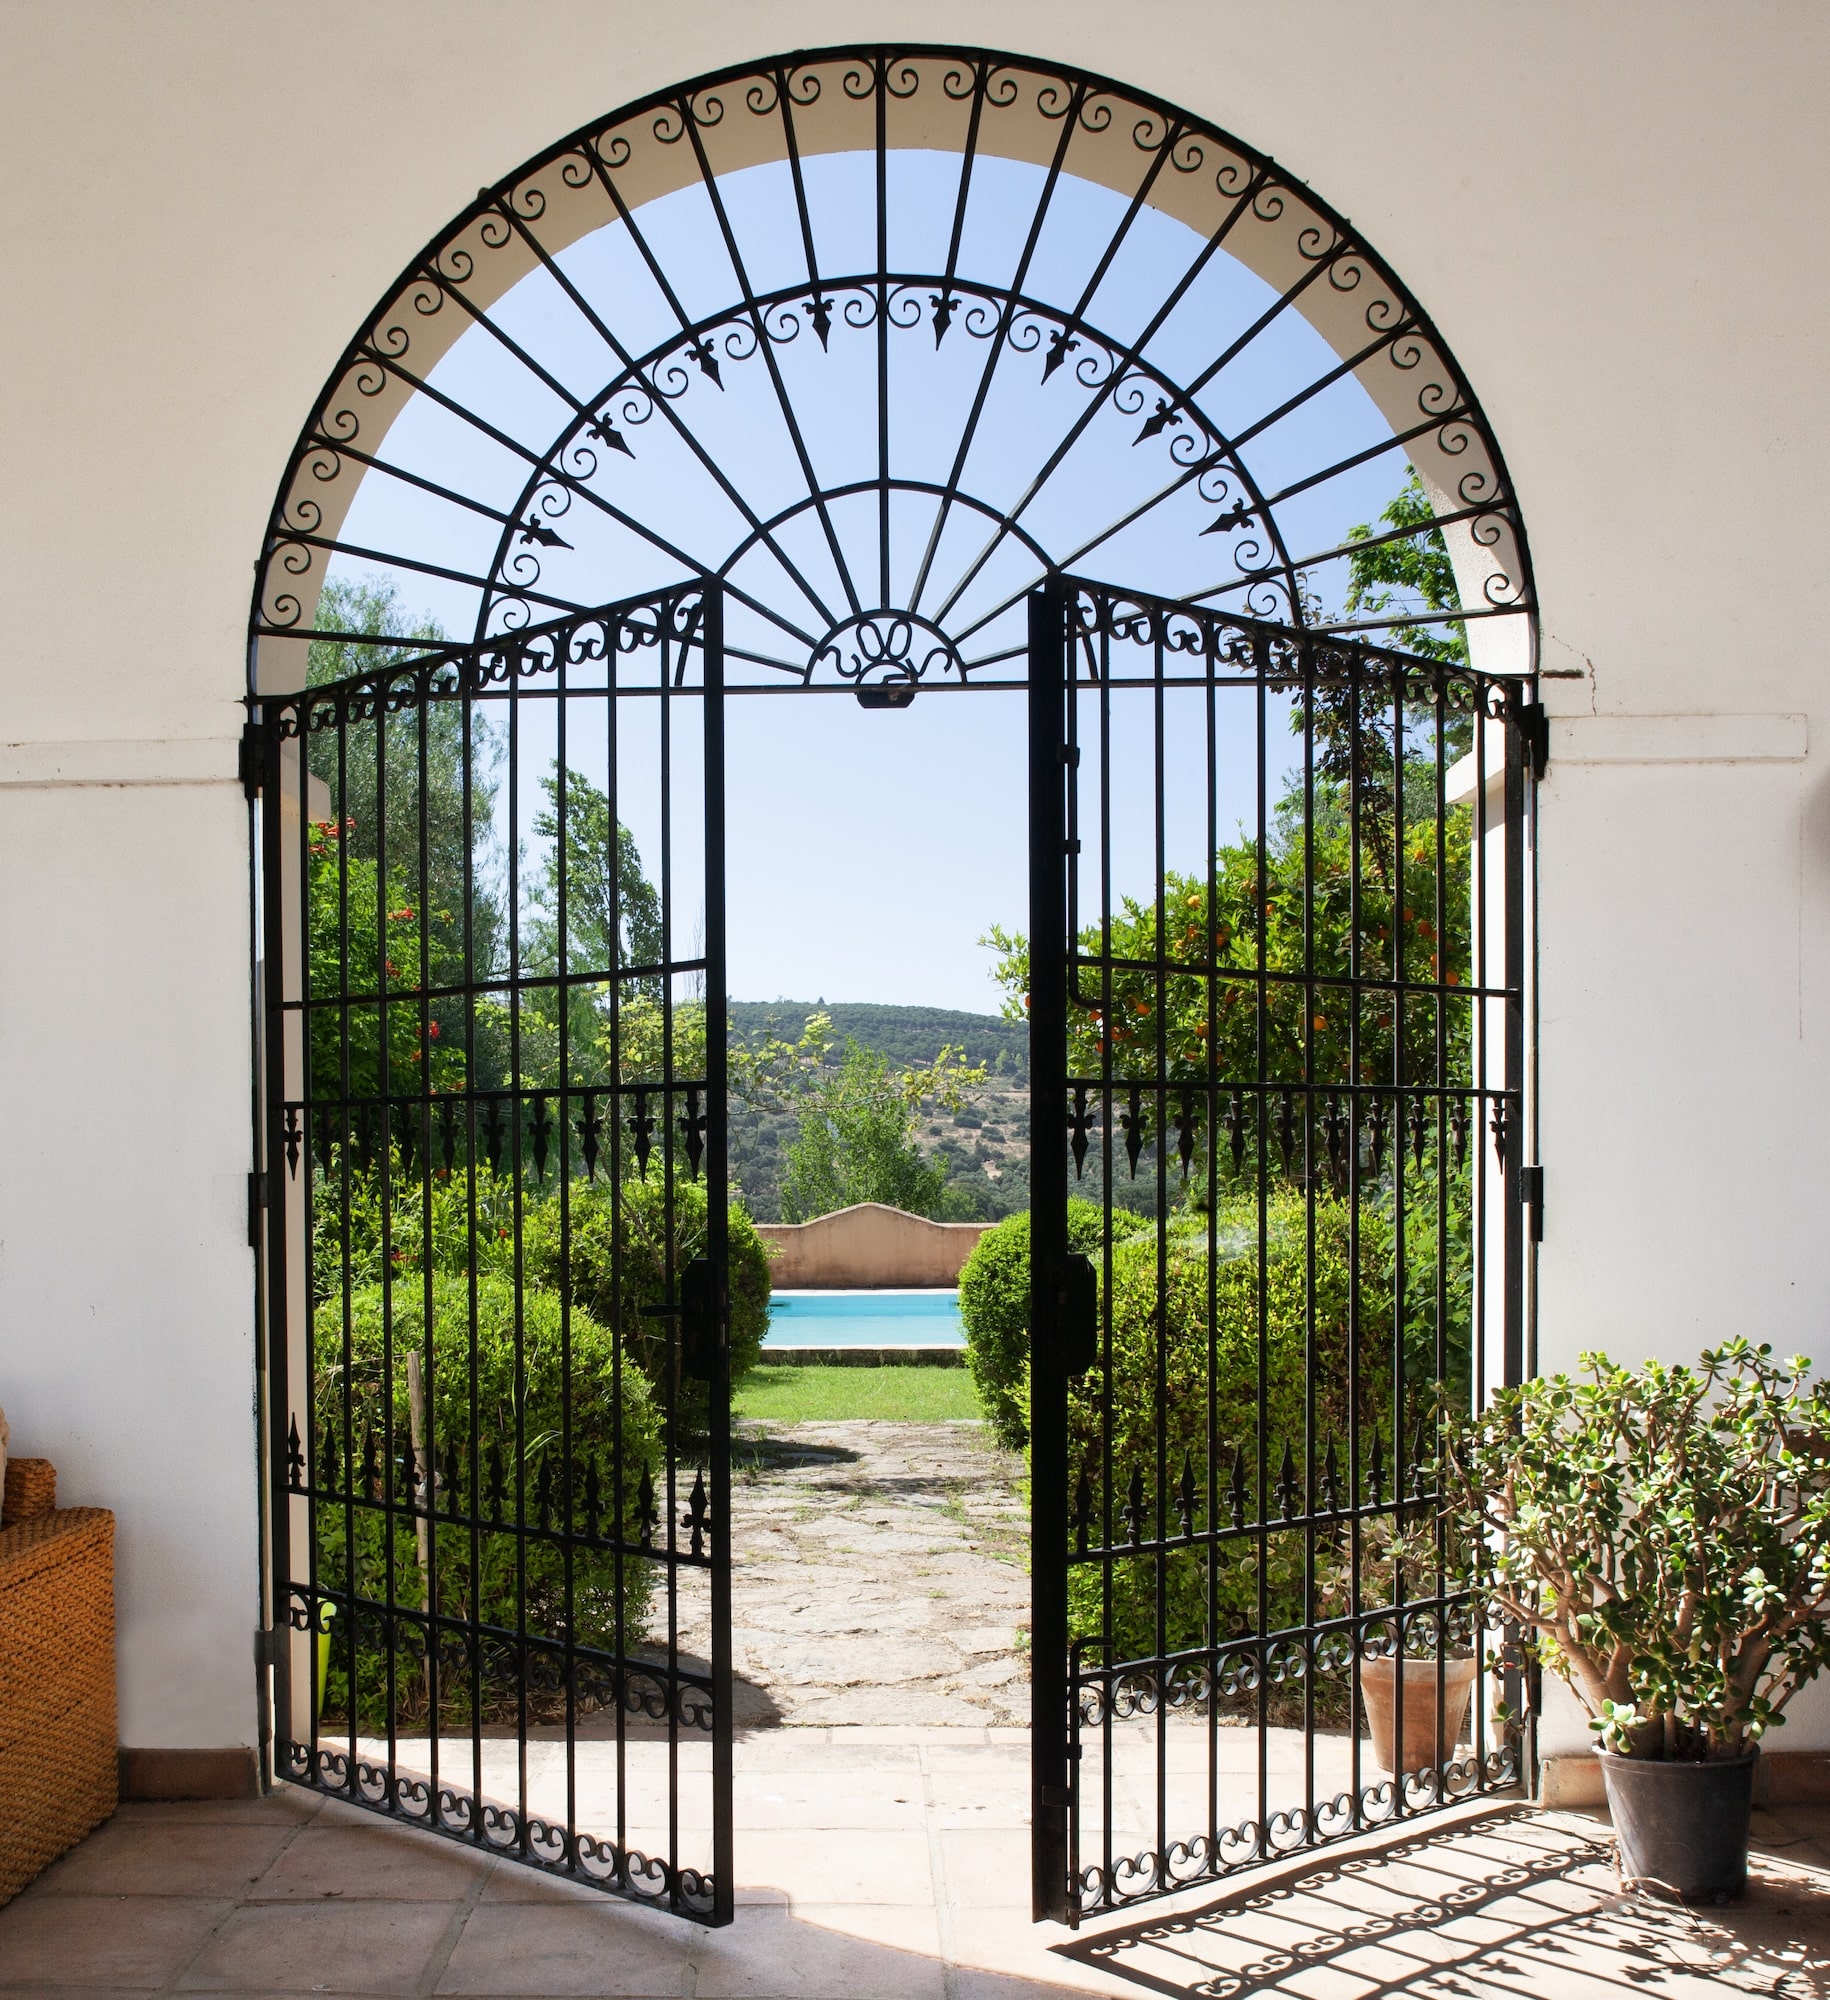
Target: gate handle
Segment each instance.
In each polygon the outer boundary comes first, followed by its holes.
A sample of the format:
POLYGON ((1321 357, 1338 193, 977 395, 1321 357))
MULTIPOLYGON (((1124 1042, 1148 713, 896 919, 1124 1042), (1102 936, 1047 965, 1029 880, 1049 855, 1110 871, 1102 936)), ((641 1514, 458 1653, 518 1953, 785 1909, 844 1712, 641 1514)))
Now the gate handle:
POLYGON ((709 1258, 692 1258, 682 1274, 680 1291, 681 1337, 681 1364, 684 1375, 709 1384, 714 1379, 716 1359, 719 1350, 720 1302, 715 1271, 709 1258))
POLYGON ((1084 1375, 1098 1363, 1099 1325, 1097 1276, 1091 1260, 1084 1254, 1068 1253, 1064 1266, 1063 1349, 1066 1373, 1070 1379, 1084 1375))

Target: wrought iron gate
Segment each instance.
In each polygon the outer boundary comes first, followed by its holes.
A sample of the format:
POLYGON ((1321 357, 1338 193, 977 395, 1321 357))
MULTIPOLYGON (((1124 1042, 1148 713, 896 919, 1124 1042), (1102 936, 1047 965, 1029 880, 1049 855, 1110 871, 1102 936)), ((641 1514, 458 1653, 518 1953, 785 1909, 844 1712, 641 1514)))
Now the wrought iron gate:
POLYGON ((402 647, 362 674, 259 701, 247 774, 262 798, 265 1293, 276 1767, 284 1778, 546 1871, 718 1925, 732 1917, 723 851, 723 656, 720 593, 694 585, 462 646, 402 647))
POLYGON ((1515 1720, 1482 1691, 1507 1656, 1456 1579, 1454 1535, 1433 1504, 1433 1398, 1476 1399, 1523 1368, 1525 1224, 1537 1184, 1523 1145, 1525 807, 1533 710, 1528 685, 1425 658, 1069 580, 1030 599, 1034 1909, 1070 1922, 1517 1782, 1526 1752, 1515 1720))

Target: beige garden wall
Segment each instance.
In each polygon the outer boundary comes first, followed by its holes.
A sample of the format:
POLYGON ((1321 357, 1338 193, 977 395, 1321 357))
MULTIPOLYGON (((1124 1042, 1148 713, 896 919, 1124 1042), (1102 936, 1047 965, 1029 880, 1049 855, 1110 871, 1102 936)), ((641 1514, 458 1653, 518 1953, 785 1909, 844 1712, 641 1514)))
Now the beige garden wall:
POLYGON ((1825 1010, 1830 947, 1830 693, 1819 607, 1830 429, 1830 268, 1819 254, 1830 20, 1816 5, 1481 0, 1282 0, 1244 16, 1188 0, 980 0, 707 0, 688 10, 613 0, 301 0, 295 5, 3 0, 0 375, 0 1390, 19 1448, 58 1459, 69 1495, 121 1514, 122 1728, 140 1746, 251 1743, 256 1572, 252 1272, 241 1193, 248 1159, 246 815, 232 778, 251 566, 292 437, 347 337, 417 248, 485 184, 567 129, 647 90, 727 61, 860 35, 979 41, 1081 63, 1180 101, 1270 152, 1358 224, 1427 306, 1477 388, 1508 457, 1532 538, 1558 713, 1542 821, 1542 1358, 1557 1364, 1587 1344, 1678 1353, 1732 1329, 1830 1355, 1830 1087, 1825 1010), (1588 717, 1700 719, 1596 730, 1588 717))

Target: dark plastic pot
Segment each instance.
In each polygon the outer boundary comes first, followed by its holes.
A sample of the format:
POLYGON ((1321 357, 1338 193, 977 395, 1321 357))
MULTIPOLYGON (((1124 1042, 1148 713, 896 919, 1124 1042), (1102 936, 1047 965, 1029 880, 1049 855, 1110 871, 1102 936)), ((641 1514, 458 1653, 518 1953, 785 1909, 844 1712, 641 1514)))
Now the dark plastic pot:
POLYGON ((1678 1893, 1686 1902, 1717 1903, 1740 1899, 1745 1891, 1754 1776, 1759 1754, 1757 1747, 1741 1758, 1708 1762, 1662 1761, 1598 1752, 1625 1879, 1678 1893))

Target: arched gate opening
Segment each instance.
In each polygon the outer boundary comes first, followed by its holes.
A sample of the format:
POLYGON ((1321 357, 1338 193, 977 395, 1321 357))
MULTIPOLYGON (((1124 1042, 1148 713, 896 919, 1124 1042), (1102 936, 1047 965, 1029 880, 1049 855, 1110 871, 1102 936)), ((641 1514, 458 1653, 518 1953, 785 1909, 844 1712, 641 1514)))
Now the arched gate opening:
POLYGON ((1512 1712, 1468 1692, 1497 1660, 1432 1503, 1428 1411, 1524 1366, 1527 1148, 1525 927, 1533 621, 1525 539, 1497 446, 1429 319, 1344 221, 1238 140, 1103 79, 977 50, 830 50, 699 80, 574 135, 484 195, 412 263, 334 371, 282 482, 255 588, 249 775, 261 798, 264 1240, 277 1773, 702 1922, 732 1915, 729 1396, 739 1323, 727 1254, 725 743, 752 695, 849 696, 871 708, 1020 690, 1028 708, 1034 1885, 1036 1915, 1072 1920, 1515 1782, 1524 1751, 1512 1712), (350 619, 351 598, 396 588, 432 608, 436 629, 350 619), (1148 1231, 1124 1223, 1112 1190, 1140 1172, 1159 1186, 1148 1231), (1100 1199, 1091 1228, 1068 1207, 1091 1158, 1100 1199), (656 879, 626 868, 633 826, 656 879))

